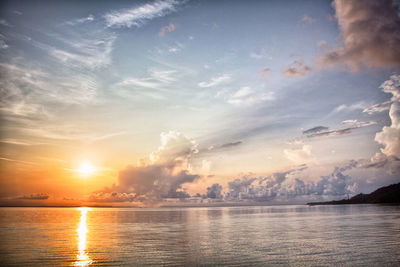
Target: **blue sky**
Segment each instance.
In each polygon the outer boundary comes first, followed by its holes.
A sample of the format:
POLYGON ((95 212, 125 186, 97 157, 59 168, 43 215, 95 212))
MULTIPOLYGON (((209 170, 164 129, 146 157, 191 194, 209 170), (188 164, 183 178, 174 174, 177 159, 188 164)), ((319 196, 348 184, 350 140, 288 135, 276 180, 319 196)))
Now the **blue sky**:
POLYGON ((285 185, 280 183, 277 197, 284 196, 297 180, 305 182, 307 189, 299 198, 335 197, 363 192, 397 181, 399 153, 397 143, 399 132, 395 122, 396 96, 399 61, 398 40, 399 26, 397 10, 388 0, 380 4, 390 15, 382 29, 372 25, 368 34, 363 34, 357 25, 384 19, 384 15, 374 11, 376 3, 368 1, 363 5, 338 1, 187 1, 3 1, 0 14, 1 78, 1 179, 4 189, 0 195, 8 200, 20 195, 45 194, 54 199, 61 195, 80 200, 88 197, 76 192, 77 181, 71 178, 81 162, 90 161, 98 172, 88 182, 96 197, 91 196, 91 201, 127 201, 126 194, 130 194, 129 201, 136 203, 140 196, 155 200, 181 192, 192 196, 196 193, 205 194, 212 184, 221 184, 224 195, 235 189, 229 185, 234 179, 263 178, 276 181, 274 174, 285 173, 285 185), (154 182, 164 185, 162 191, 151 188, 139 193, 136 174, 153 167, 158 166, 167 180, 154 182), (321 177, 331 177, 324 190, 310 189, 320 181, 326 181, 321 177), (342 172, 345 177, 337 176, 336 168, 347 166, 354 161, 358 163, 342 172), (386 164, 371 171, 365 165, 376 163, 378 159, 386 164), (150 156, 165 153, 169 159, 164 161, 150 156), (350 12, 365 11, 357 21, 350 12), (106 195, 115 192, 125 197, 113 199, 106 195), (44 173, 52 183, 39 183, 44 173), (38 181, 21 186, 31 176, 38 181), (379 46, 379 38, 387 38, 384 45, 379 46), (392 81, 391 85, 380 87, 385 81, 392 81), (176 176, 177 168, 183 176, 176 176))

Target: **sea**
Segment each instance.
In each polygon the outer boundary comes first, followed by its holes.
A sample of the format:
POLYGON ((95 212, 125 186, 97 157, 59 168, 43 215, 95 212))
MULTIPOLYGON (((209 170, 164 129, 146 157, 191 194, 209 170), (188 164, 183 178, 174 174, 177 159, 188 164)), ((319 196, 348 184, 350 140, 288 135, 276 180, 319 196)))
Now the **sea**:
POLYGON ((264 206, 169 208, 58 208, 41 207, 39 208, 11 207, 0 208, 0 266, 7 266, 337 266, 400 266, 400 206, 368 205, 301 206, 264 206))

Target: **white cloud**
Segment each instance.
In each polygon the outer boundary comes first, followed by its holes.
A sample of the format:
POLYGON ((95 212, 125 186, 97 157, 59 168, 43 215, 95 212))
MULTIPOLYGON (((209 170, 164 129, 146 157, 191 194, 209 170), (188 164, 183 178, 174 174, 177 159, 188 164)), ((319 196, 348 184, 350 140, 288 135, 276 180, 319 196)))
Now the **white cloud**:
POLYGON ((256 92, 252 89, 251 88, 246 86, 247 87, 242 87, 227 99, 227 102, 234 105, 240 106, 244 105, 245 106, 262 102, 275 99, 274 98, 274 96, 273 92, 260 93, 256 92))
POLYGON ((169 0, 161 1, 159 0, 152 3, 148 3, 143 5, 128 9, 124 9, 119 11, 115 11, 108 13, 104 15, 105 20, 108 27, 130 27, 134 26, 139 27, 147 21, 158 17, 162 17, 177 10, 176 7, 179 3, 173 0, 169 0))
POLYGON ((74 26, 78 24, 81 24, 82 23, 94 21, 95 17, 91 14, 90 14, 86 17, 82 18, 69 21, 66 22, 66 24, 74 26))
POLYGON ((390 107, 389 114, 391 121, 391 126, 384 126, 381 132, 378 132, 375 137, 375 141, 376 141, 384 146, 381 150, 386 156, 394 156, 400 159, 400 75, 392 75, 390 79, 384 82, 381 86, 384 92, 393 94, 391 100, 393 102, 390 107))
POLYGON ((355 120, 346 120, 341 122, 343 123, 341 124, 349 125, 353 127, 353 128, 357 128, 373 125, 377 123, 373 121, 362 122, 355 120))
POLYGON ((364 113, 367 113, 371 115, 375 113, 382 112, 388 110, 389 110, 390 107, 392 103, 392 101, 387 101, 385 102, 376 104, 372 106, 368 107, 363 110, 364 113))
POLYGON ((291 149, 286 149, 283 151, 286 158, 287 158, 297 164, 300 164, 312 162, 315 160, 313 156, 311 151, 312 147, 311 145, 301 144, 303 145, 299 148, 291 149))
POLYGON ((227 74, 223 74, 223 75, 216 77, 210 78, 212 79, 208 82, 201 82, 197 85, 200 87, 204 88, 213 87, 229 81, 231 80, 231 75, 227 74))
POLYGON ((364 102, 359 102, 349 105, 344 104, 340 105, 337 107, 331 112, 336 113, 343 111, 348 111, 363 110, 367 108, 369 106, 364 102))

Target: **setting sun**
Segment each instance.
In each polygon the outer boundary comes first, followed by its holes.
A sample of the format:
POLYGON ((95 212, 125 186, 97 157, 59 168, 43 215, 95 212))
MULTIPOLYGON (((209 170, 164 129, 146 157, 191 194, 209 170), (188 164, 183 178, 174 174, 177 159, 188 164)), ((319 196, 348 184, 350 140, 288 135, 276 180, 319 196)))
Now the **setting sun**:
POLYGON ((93 174, 96 170, 96 169, 93 165, 88 162, 83 162, 77 171, 80 174, 84 176, 89 176, 93 174))

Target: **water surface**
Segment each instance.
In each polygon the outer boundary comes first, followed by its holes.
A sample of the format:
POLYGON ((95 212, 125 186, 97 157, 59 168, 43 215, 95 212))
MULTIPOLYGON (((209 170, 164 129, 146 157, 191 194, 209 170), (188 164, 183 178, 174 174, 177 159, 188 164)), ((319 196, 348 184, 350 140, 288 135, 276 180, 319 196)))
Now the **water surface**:
POLYGON ((338 206, 284 206, 262 207, 165 208, 153 209, 117 208, 0 208, 0 262, 2 266, 145 266, 288 266, 400 266, 400 206, 364 205, 340 205, 338 206))

